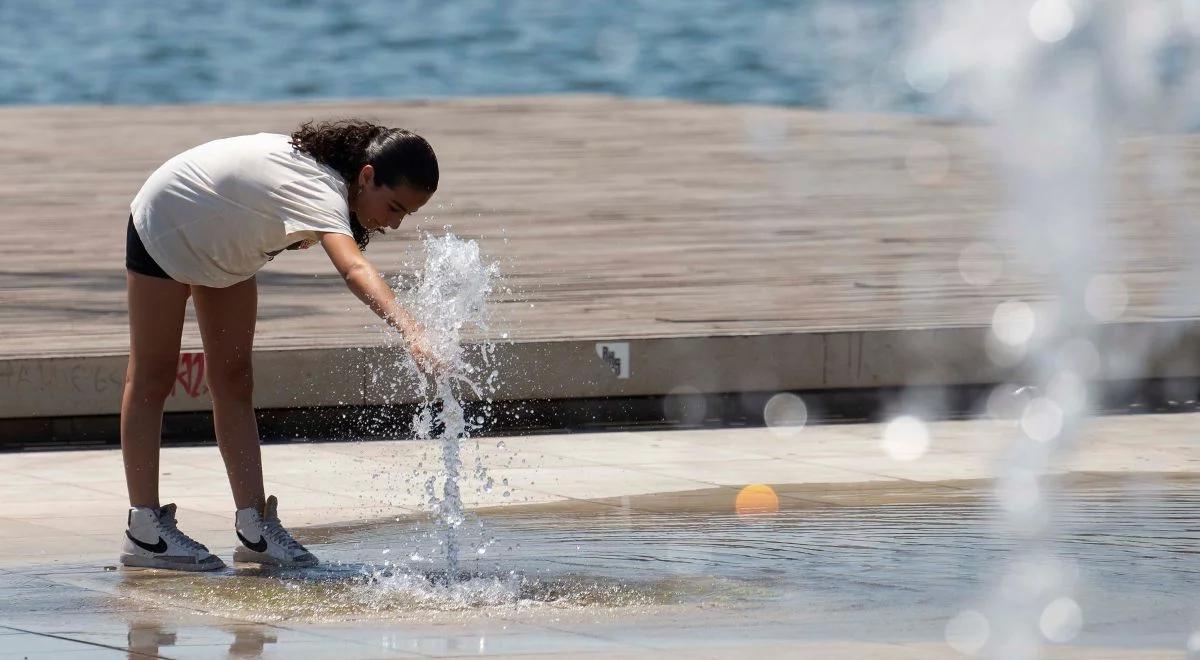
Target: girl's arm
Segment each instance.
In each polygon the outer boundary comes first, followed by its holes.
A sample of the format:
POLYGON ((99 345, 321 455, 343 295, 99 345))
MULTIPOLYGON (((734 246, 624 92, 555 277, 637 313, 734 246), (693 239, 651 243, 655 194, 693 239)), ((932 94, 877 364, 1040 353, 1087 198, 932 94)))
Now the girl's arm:
POLYGON ((430 352, 424 329, 399 301, 384 279, 362 253, 353 238, 344 234, 324 233, 321 237, 321 243, 333 264, 352 292, 386 322, 401 333, 408 345, 408 349, 418 363, 426 366, 437 364, 430 352))

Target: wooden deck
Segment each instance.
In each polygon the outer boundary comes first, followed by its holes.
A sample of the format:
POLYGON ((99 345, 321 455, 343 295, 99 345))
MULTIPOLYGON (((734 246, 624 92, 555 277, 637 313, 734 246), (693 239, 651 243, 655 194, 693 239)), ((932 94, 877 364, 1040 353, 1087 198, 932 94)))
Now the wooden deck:
MULTIPOLYGON (((1008 251, 998 226, 1000 192, 979 129, 908 117, 857 116, 770 107, 722 106, 585 96, 559 96, 445 101, 144 107, 0 108, 0 358, 119 354, 127 351, 123 258, 127 205, 145 177, 167 157, 209 139, 259 131, 288 132, 302 120, 356 115, 412 129, 428 137, 440 155, 443 186, 420 221, 373 243, 367 255, 385 272, 401 273, 418 263, 417 229, 481 238, 485 253, 499 261, 507 279, 495 298, 495 332, 519 341, 757 334, 986 324, 999 300, 1040 296, 1039 275, 1025 271, 1010 251, 1000 280, 984 286, 968 284, 959 273, 960 253, 971 242, 984 241, 1008 251)), ((1187 225, 1200 206, 1196 177, 1200 138, 1176 135, 1127 141, 1119 198, 1107 207, 1112 216, 1102 228, 1118 249, 1102 268, 1123 274, 1132 299, 1125 320, 1200 317, 1200 297, 1191 291, 1199 240, 1187 225), (1168 194, 1155 186, 1152 154, 1174 158, 1185 186, 1168 194)), ((261 273, 259 348, 324 347, 376 344, 379 323, 347 292, 320 250, 282 255, 261 273)), ((194 324, 188 324, 184 348, 200 346, 194 324)))

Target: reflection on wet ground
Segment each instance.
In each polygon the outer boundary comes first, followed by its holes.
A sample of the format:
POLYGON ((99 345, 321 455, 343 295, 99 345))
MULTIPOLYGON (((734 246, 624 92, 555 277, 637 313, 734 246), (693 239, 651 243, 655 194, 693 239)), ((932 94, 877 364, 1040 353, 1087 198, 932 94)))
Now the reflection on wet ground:
MULTIPOLYGON (((124 639, 92 635, 98 649, 130 648, 154 656, 176 657, 177 628, 208 619, 205 638, 235 656, 257 657, 278 643, 291 649, 303 635, 289 626, 304 624, 306 643, 322 645, 355 631, 376 642, 380 631, 444 624, 494 626, 553 626, 574 638, 664 646, 695 644, 698 629, 722 643, 842 640, 943 644, 946 621, 965 608, 978 607, 1012 555, 1013 545, 998 528, 995 503, 979 483, 962 482, 864 488, 770 487, 779 504, 776 513, 737 514, 738 491, 727 489, 482 511, 464 548, 463 573, 449 581, 430 522, 416 518, 308 530, 305 541, 328 562, 318 569, 283 571, 241 566, 215 574, 175 574, 157 571, 103 571, 93 567, 57 567, 0 573, 0 621, 43 612, 80 612, 78 630, 91 630, 89 620, 128 623, 124 639)), ((1073 576, 1085 622, 1073 643, 1108 647, 1182 649, 1198 623, 1200 498, 1194 478, 1157 475, 1153 480, 1074 475, 1055 498, 1052 551, 1073 576)), ((401 640, 392 649, 428 653, 432 647, 401 640)))
MULTIPOLYGON (((171 656, 171 647, 176 646, 179 641, 179 636, 174 626, 152 619, 132 619, 129 623, 127 641, 130 658, 145 656, 171 656)), ((247 625, 234 625, 216 628, 220 631, 227 633, 229 640, 227 652, 230 657, 256 658, 262 656, 268 645, 276 643, 279 636, 272 630, 263 626, 247 625)))

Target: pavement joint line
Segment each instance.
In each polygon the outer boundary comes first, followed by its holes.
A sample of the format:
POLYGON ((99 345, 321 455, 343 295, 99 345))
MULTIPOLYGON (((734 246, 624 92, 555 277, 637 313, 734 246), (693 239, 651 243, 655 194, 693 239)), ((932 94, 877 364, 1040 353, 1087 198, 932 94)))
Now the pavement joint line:
MULTIPOLYGON (((340 642, 351 642, 358 645, 367 645, 359 640, 329 635, 321 635, 307 629, 282 625, 278 622, 260 622, 237 618, 224 614, 216 614, 190 606, 183 606, 187 609, 222 620, 233 626, 259 626, 301 634, 322 639, 335 639, 340 642)), ((110 590, 98 589, 93 586, 85 586, 77 583, 48 580, 54 584, 111 596, 116 595, 110 590)), ((168 658, 168 656, 157 656, 141 654, 145 657, 162 658, 168 658)), ((54 637, 53 633, 33 633, 54 637)), ((437 657, 423 654, 415 653, 421 657, 437 657)), ((148 606, 153 610, 163 611, 153 606, 148 606)), ((224 643, 210 645, 217 646, 224 646, 224 643)), ((71 639, 82 643, 92 643, 71 639)), ((18 630, 14 628, 18 632, 33 632, 18 630)), ((413 653, 405 651, 405 654, 413 653)), ((117 650, 127 650, 118 648, 117 650)))
MULTIPOLYGON (((649 514, 659 514, 663 512, 658 509, 648 509, 632 505, 617 504, 600 500, 619 498, 623 496, 609 496, 593 499, 558 495, 532 489, 525 489, 526 492, 534 492, 561 498, 553 501, 515 504, 511 506, 534 505, 551 505, 566 501, 592 504, 604 506, 620 510, 626 510, 649 514)), ((848 506, 843 504, 783 495, 782 497, 832 507, 839 507, 848 506)), ((708 488, 695 490, 709 490, 713 487, 723 490, 740 491, 738 487, 726 485, 713 484, 708 488)), ((669 491, 652 493, 656 495, 668 495, 690 491, 669 491)), ((492 509, 505 506, 502 502, 501 504, 476 507, 478 509, 492 509)), ((631 495, 628 497, 635 497, 638 495, 631 495)))
MULTIPOLYGON (((267 479, 280 485, 290 487, 337 497, 341 497, 342 494, 297 483, 274 478, 267 479)), ((190 464, 186 467, 193 470, 202 470, 223 477, 227 477, 225 470, 203 465, 193 465, 190 464)), ((371 503, 382 505, 413 510, 405 505, 397 505, 376 500, 371 503)), ((93 489, 71 482, 52 482, 55 483, 66 483, 104 494, 112 494, 108 491, 100 491, 93 489)), ((210 513, 212 512, 200 511, 203 513, 210 513)))
MULTIPOLYGON (((637 465, 631 464, 629 465, 619 466, 629 470, 666 478, 680 479, 680 477, 646 469, 641 469, 637 465)), ((712 487, 731 490, 740 490, 740 487, 727 484, 723 484, 697 479, 692 479, 688 478, 686 479, 712 487)), ((817 499, 810 499, 792 495, 784 494, 782 497, 810 503, 838 506, 844 505, 827 502, 817 499)), ((891 481, 902 481, 902 479, 887 477, 891 481)), ((797 461, 791 461, 787 459, 775 459, 790 462, 801 463, 797 461)), ((638 464, 639 465, 655 465, 652 463, 638 464)), ((616 467, 618 466, 606 465, 606 467, 616 467)), ((820 466, 823 467, 838 467, 836 466, 820 466)), ((923 484, 926 482, 913 482, 923 484)), ((870 473, 859 473, 862 474, 872 474, 870 473)), ((873 475, 876 476, 885 476, 883 475, 873 475)), ((852 472, 857 472, 850 470, 846 470, 852 472)))
POLYGON ((169 656, 165 656, 148 654, 133 650, 127 647, 114 646, 97 642, 77 639, 55 634, 28 630, 23 629, 12 626, 0 626, 18 632, 43 637, 56 639, 84 645, 102 648, 126 653, 140 657, 151 658, 159 658, 165 660, 171 660, 169 656))
MULTIPOLYGON (((533 493, 563 500, 598 503, 596 499, 608 499, 612 497, 620 497, 623 495, 607 496, 592 499, 586 498, 574 497, 535 488, 514 488, 510 489, 514 495, 518 492, 525 493, 533 493)), ((656 494, 664 492, 664 491, 648 491, 643 493, 624 494, 631 497, 646 494, 656 494)), ((517 506, 518 504, 515 500, 507 504, 502 501, 493 506, 517 506)), ((690 479, 679 479, 682 481, 689 481, 699 486, 708 486, 708 484, 690 479)), ((545 502, 521 502, 520 504, 554 504, 553 500, 545 502)), ((494 505, 488 505, 485 507, 475 507, 478 508, 489 508, 494 505)), ((687 492, 685 491, 666 491, 667 492, 687 492)))
MULTIPOLYGON (((260 626, 297 633, 316 638, 334 640, 341 642, 351 642, 359 646, 368 646, 367 642, 357 639, 323 633, 308 628, 290 627, 285 622, 294 622, 307 625, 305 621, 285 618, 281 621, 259 622, 216 613, 190 605, 179 605, 174 606, 226 621, 231 625, 241 625, 260 626)), ((51 576, 60 575, 77 576, 77 572, 62 571, 36 575, 54 584, 111 596, 116 594, 113 591, 99 588, 90 583, 86 585, 75 582, 64 582, 52 579, 51 576)), ((592 638, 627 646, 631 644, 576 631, 562 630, 541 624, 499 617, 510 624, 540 628, 587 638, 592 638)), ((25 630, 9 627, 16 632, 35 634, 103 647, 121 651, 125 649, 88 641, 73 639, 59 635, 25 630)), ((383 649, 399 657, 411 656, 422 657, 446 657, 439 655, 432 655, 418 651, 398 649, 383 649)), ((145 657, 168 658, 170 656, 156 656, 141 654, 145 657)), ((158 610, 160 609, 150 604, 149 609, 158 610)))
MULTIPOLYGON (((640 513, 657 513, 657 511, 635 507, 631 505, 617 504, 601 501, 604 499, 613 499, 609 497, 593 499, 575 497, 558 495, 532 489, 526 489, 531 492, 535 492, 544 495, 561 498, 554 501, 530 503, 522 503, 527 504, 541 505, 544 504, 553 504, 566 501, 591 504, 609 507, 618 510, 625 510, 636 511, 640 513)), ((502 502, 495 505, 489 505, 477 508, 491 509, 507 506, 502 502)))
MULTIPOLYGON (((665 462, 660 460, 637 463, 633 462, 627 462, 618 464, 551 451, 540 451, 543 455, 564 460, 580 461, 588 465, 582 467, 595 466, 623 469, 633 469, 637 466, 657 465, 665 462)), ((739 460, 759 460, 763 461, 780 458, 772 455, 759 454, 752 458, 738 459, 739 460)), ((507 469, 541 469, 534 465, 527 468, 504 468, 507 469)), ((713 463, 724 463, 726 459, 713 459, 713 463)))
POLYGON ((917 479, 906 477, 902 477, 869 471, 853 470, 841 466, 824 464, 817 461, 801 461, 793 459, 780 459, 804 465, 809 465, 814 467, 835 468, 859 474, 877 477, 890 481, 898 481, 925 486, 934 486, 954 490, 969 491, 974 489, 964 487, 954 486, 935 481, 924 481, 917 479))
MULTIPOLYGON (((251 621, 209 611, 190 604, 183 604, 173 603, 172 606, 178 608, 188 610, 198 614, 237 623, 252 625, 263 625, 258 622, 251 621)), ((89 590, 104 594, 110 596, 118 596, 114 591, 91 587, 82 587, 75 583, 70 583, 56 582, 56 584, 89 590)), ((161 608, 149 603, 138 603, 150 610, 163 611, 161 608)), ((130 569, 124 569, 136 572, 150 571, 159 569, 130 569)))
POLYGON ((784 493, 777 493, 777 496, 786 499, 812 504, 820 505, 831 508, 844 508, 854 505, 838 502, 833 502, 817 498, 810 498, 784 493))

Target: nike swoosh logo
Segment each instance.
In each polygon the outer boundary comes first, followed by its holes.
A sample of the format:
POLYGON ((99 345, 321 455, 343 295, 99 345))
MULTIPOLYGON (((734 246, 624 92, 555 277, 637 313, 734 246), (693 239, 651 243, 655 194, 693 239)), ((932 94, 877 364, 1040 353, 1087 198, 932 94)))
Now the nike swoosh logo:
POLYGON ((149 544, 141 541, 132 536, 127 529, 126 535, 130 540, 139 547, 149 552, 157 554, 164 553, 168 548, 168 544, 159 536, 157 544, 149 544))
POLYGON ((236 532, 237 536, 244 545, 251 550, 257 552, 266 552, 268 545, 264 537, 260 536, 259 542, 251 542, 239 532, 236 532))

